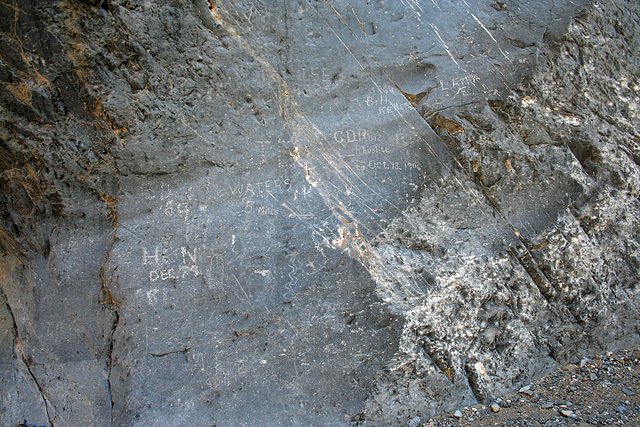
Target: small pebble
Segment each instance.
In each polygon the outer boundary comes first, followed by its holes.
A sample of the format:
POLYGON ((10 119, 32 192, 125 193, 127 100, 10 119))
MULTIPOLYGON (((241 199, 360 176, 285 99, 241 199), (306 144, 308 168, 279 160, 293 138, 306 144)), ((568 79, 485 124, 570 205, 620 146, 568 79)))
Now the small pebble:
POLYGON ((519 393, 524 394, 530 397, 531 397, 535 394, 531 391, 531 387, 532 386, 528 385, 523 387, 519 390, 519 393))
POLYGON ((545 402, 547 403, 542 404, 542 408, 545 409, 552 409, 554 407, 553 403, 549 402, 545 402))
POLYGON ((595 373, 591 373, 589 376, 591 381, 595 381, 597 379, 597 375, 595 373))
POLYGON ((568 410, 564 409, 559 411, 561 415, 562 415, 565 417, 575 418, 576 417, 575 413, 571 410, 568 410))
POLYGON ((633 396, 636 394, 633 391, 625 387, 622 388, 623 393, 627 395, 628 396, 633 396))
POLYGON ((454 417, 458 418, 462 418, 462 412, 460 410, 456 410, 453 415, 454 417))
POLYGON ((623 413, 627 411, 625 410, 627 410, 625 406, 621 405, 619 406, 617 407, 619 408, 617 408, 619 412, 623 412, 623 413))
POLYGON ((496 413, 500 411, 500 407, 496 402, 492 402, 494 403, 491 403, 490 407, 492 411, 492 412, 496 413))

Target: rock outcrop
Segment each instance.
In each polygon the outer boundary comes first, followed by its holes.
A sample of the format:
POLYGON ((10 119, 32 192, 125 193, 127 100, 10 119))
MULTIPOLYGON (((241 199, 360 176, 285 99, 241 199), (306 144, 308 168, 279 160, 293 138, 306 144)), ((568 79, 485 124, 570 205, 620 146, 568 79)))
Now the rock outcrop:
POLYGON ((465 404, 489 402, 580 356, 638 344, 640 253, 640 106, 640 9, 633 1, 404 1, 398 2, 141 0, 51 1, 0 2, 0 186, 0 381, 2 425, 397 425, 465 404))

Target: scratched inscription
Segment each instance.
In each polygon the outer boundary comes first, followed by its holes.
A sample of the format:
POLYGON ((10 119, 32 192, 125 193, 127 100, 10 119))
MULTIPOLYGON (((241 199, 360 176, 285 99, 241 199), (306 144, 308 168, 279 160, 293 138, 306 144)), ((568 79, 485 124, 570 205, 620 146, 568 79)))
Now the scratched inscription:
POLYGON ((288 192, 292 186, 291 178, 282 178, 280 179, 273 179, 234 184, 228 186, 231 195, 244 198, 253 197, 263 197, 275 194, 288 192))
MULTIPOLYGON (((455 96, 459 94, 466 96, 471 95, 473 89, 476 89, 480 82, 480 78, 474 74, 467 74, 461 77, 457 77, 450 80, 444 81, 445 80, 440 81, 440 89, 447 92, 455 92, 455 96)), ((481 85, 485 87, 485 85, 481 85)))
POLYGON ((394 173, 400 173, 418 171, 422 170, 419 163, 405 159, 398 158, 399 148, 404 147, 409 142, 405 140, 406 135, 398 132, 392 137, 386 137, 362 128, 355 129, 338 129, 333 132, 333 140, 342 146, 347 148, 343 157, 346 160, 353 159, 351 165, 356 172, 361 173, 380 171, 394 173))
POLYGON ((357 142, 372 142, 379 141, 380 137, 371 133, 365 129, 339 129, 334 132, 333 135, 335 141, 341 144, 349 143, 349 144, 357 142))
POLYGON ((184 246, 179 249, 163 248, 156 246, 152 249, 142 248, 142 264, 148 268, 148 277, 150 282, 184 279, 186 277, 192 277, 200 275, 200 271, 197 265, 197 247, 191 250, 184 246))
POLYGON ((391 86, 385 85, 380 87, 376 86, 370 93, 364 97, 364 104, 368 107, 375 109, 379 115, 386 115, 397 114, 412 110, 413 110, 413 106, 404 100, 397 97, 397 90, 391 86))

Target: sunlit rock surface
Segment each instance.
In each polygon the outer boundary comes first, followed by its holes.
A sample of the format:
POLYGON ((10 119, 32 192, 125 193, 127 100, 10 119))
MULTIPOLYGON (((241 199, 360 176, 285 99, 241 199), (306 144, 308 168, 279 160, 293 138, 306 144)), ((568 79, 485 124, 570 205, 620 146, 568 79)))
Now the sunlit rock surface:
POLYGON ((0 137, 0 243, 0 323, 0 415, 3 425, 353 425, 394 425, 503 395, 578 356, 638 343, 640 253, 639 12, 634 2, 616 1, 306 1, 33 1, 0 2, 0 137))

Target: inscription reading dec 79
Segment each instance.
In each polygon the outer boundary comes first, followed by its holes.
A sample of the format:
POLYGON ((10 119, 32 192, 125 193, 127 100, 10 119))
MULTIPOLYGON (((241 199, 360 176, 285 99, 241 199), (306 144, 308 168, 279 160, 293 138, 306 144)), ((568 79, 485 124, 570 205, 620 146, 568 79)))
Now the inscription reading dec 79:
POLYGON ((154 269, 149 270, 149 278, 150 282, 154 282, 158 280, 164 281, 172 279, 182 279, 188 276, 198 276, 200 272, 197 265, 197 247, 190 251, 187 247, 182 247, 178 250, 174 249, 162 249, 157 245, 151 252, 143 247, 142 264, 154 269))

